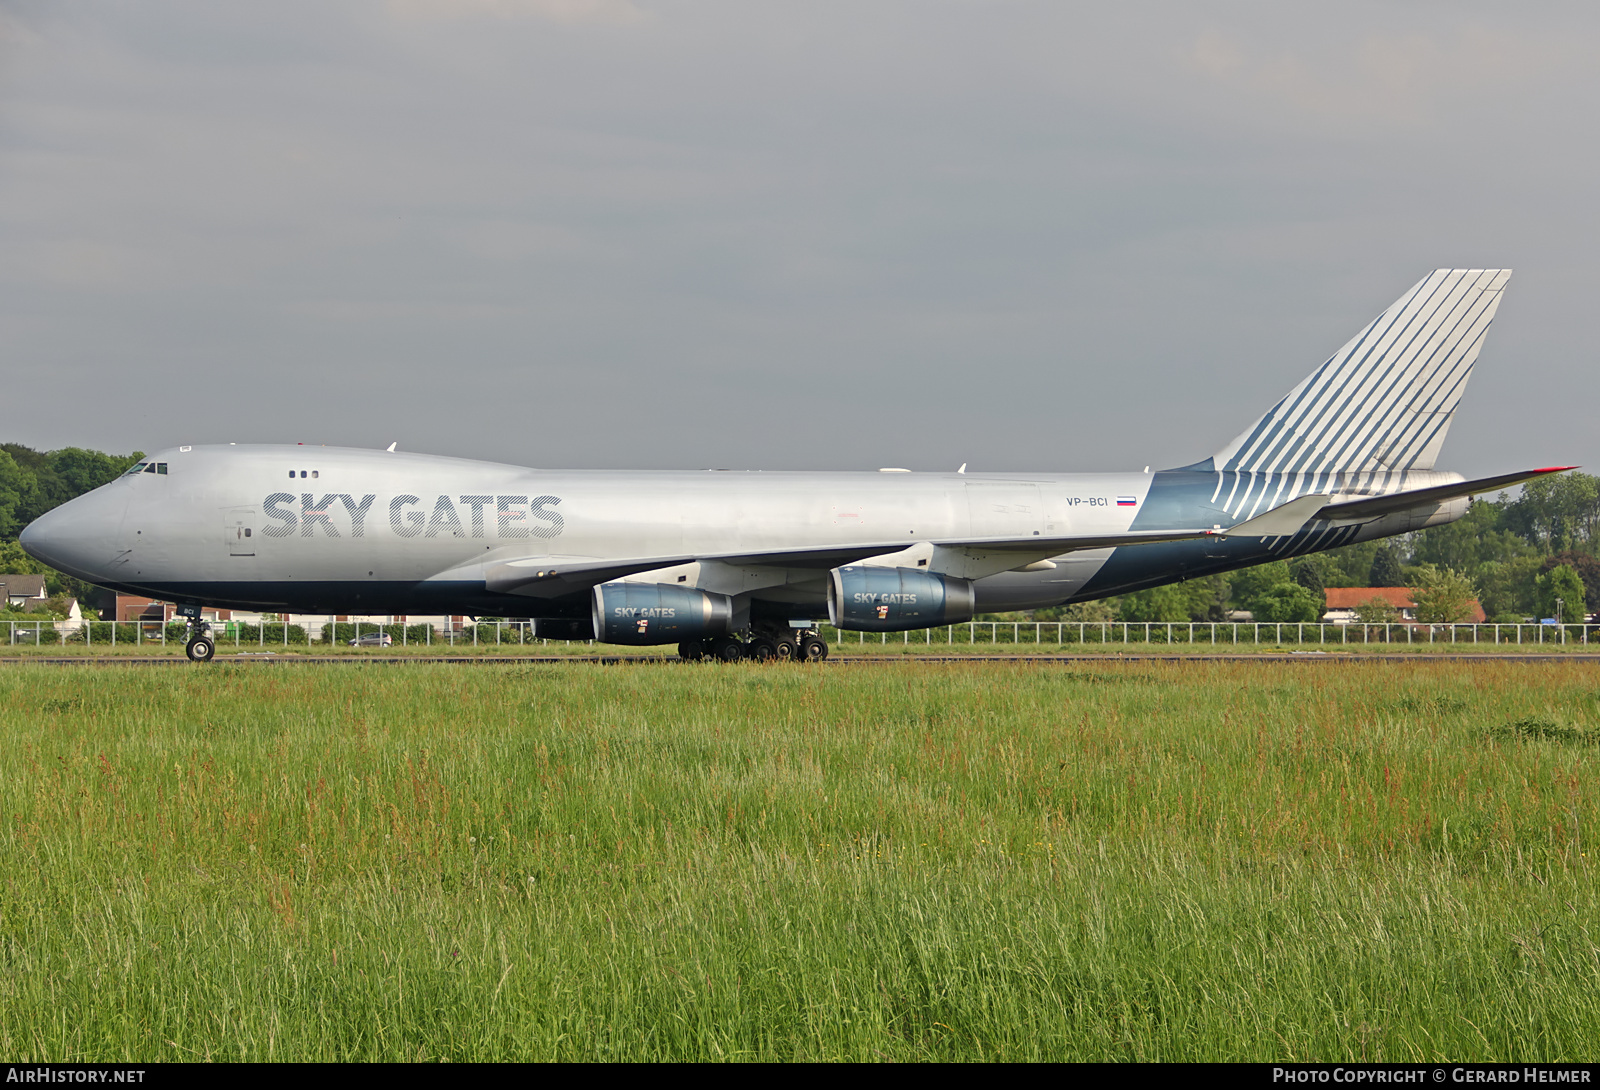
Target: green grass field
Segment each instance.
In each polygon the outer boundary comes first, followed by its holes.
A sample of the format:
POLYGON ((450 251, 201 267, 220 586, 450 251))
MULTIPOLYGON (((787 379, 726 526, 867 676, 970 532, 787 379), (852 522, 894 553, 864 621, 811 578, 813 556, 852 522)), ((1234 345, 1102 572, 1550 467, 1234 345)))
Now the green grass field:
POLYGON ((5 743, 0 749, 0 1055, 20 1061, 714 1059, 1557 1060, 1589 1057, 1600 1034, 1600 906, 1596 878, 1600 678, 1587 663, 1522 664, 886 664, 872 669, 559 664, 494 668, 344 664, 147 669, 13 665, 0 672, 5 743))

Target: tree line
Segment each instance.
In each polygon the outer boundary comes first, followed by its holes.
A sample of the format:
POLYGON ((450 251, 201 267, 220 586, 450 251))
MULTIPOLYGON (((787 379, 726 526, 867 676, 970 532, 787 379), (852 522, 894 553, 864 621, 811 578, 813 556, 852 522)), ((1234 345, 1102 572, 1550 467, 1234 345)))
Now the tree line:
MULTIPOLYGON (((111 481, 144 457, 141 451, 124 456, 73 447, 43 453, 18 443, 0 443, 0 572, 46 575, 46 593, 52 596, 45 613, 60 615, 68 597, 77 598, 86 614, 92 609, 104 610, 114 607, 114 594, 48 568, 27 556, 18 543, 18 535, 29 522, 51 509, 111 481)), ((38 619, 39 613, 30 613, 28 619, 38 619)))

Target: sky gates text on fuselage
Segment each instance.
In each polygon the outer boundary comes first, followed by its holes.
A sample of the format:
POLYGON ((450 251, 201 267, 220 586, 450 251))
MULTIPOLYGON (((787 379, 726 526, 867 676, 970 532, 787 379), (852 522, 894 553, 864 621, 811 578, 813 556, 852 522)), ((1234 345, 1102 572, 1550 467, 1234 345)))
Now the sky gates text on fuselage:
MULTIPOLYGON (((495 494, 459 494, 456 501, 446 494, 437 495, 430 508, 418 495, 400 494, 387 501, 389 531, 402 538, 445 536, 506 539, 551 538, 561 535, 565 518, 552 508, 561 503, 561 497, 495 494), (492 508, 494 512, 492 536, 485 511, 492 508), (468 512, 464 522, 457 508, 457 503, 468 512)), ((277 492, 263 500, 263 514, 275 522, 262 528, 264 536, 282 538, 298 535, 307 538, 321 535, 333 538, 344 536, 333 516, 342 509, 344 533, 353 538, 365 537, 368 515, 378 497, 374 492, 363 495, 359 501, 348 493, 298 494, 299 510, 295 511, 296 494, 277 492)))

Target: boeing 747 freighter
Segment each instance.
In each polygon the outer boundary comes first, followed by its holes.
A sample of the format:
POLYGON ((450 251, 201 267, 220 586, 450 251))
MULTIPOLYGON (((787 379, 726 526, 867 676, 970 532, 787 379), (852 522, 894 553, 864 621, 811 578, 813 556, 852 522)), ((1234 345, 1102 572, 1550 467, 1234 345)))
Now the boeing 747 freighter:
POLYGON ((1040 608, 1099 598, 1446 523, 1463 515, 1470 495, 1506 487, 1560 469, 1536 469, 1469 481, 1434 465, 1510 272, 1458 268, 1430 273, 1221 450, 1190 465, 1154 472, 1095 473, 547 471, 411 453, 286 445, 185 445, 157 453, 115 481, 40 516, 20 536, 27 553, 61 571, 106 587, 174 602, 191 622, 188 655, 202 661, 215 653, 201 607, 324 613, 441 613, 534 618, 541 634, 636 645, 676 643, 683 657, 822 659, 828 650, 812 624, 823 616, 844 630, 899 631, 960 622, 979 612, 1040 608))

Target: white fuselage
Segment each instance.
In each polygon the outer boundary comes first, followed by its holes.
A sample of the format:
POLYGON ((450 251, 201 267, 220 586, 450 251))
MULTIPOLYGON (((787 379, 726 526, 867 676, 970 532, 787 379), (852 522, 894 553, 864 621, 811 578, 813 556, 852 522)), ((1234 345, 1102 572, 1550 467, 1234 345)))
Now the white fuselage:
MULTIPOLYGON (((684 586, 738 598, 776 615, 822 616, 830 567, 849 562, 929 570, 935 542, 1102 536, 1125 532, 1143 515, 1149 524, 1231 525, 1262 504, 1282 503, 1300 486, 1289 482, 1245 504, 1240 489, 1214 473, 1016 474, 542 470, 435 456, 325 447, 226 445, 176 448, 149 457, 150 471, 131 473, 42 517, 25 532, 24 545, 51 565, 90 581, 180 602, 301 611, 392 613, 443 611, 510 616, 583 616, 590 584, 541 583, 496 593, 496 572, 593 567, 607 561, 631 562, 611 578, 684 586), (796 555, 838 548, 843 559, 817 561, 796 555)), ((1409 523, 1355 528, 1282 552, 1289 539, 1142 546, 1128 554, 1150 557, 1150 572, 1121 563, 1115 584, 1093 585, 1117 548, 1081 549, 1027 564, 1008 561, 974 574, 979 610, 1033 608, 1181 578, 1415 527, 1409 523)), ((1380 492, 1454 475, 1427 473, 1385 482, 1380 492)))

